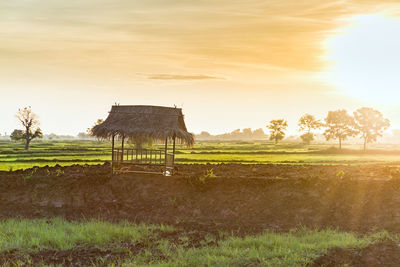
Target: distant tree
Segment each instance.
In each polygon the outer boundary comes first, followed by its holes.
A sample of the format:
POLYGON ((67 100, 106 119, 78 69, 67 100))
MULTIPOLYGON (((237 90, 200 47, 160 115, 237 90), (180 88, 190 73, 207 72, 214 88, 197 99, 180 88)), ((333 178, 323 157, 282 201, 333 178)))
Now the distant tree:
POLYGON ((77 136, 79 139, 87 139, 91 136, 90 135, 84 132, 79 132, 77 136))
POLYGON ((313 140, 314 142, 314 138, 315 138, 313 133, 306 132, 308 133, 305 133, 301 135, 300 136, 301 139, 304 144, 309 145, 313 140))
POLYGON ((301 117, 298 124, 299 126, 299 131, 304 132, 305 130, 304 134, 300 136, 304 143, 309 144, 314 140, 314 133, 310 132, 313 130, 320 129, 323 125, 321 121, 316 119, 313 115, 307 114, 305 114, 305 115, 301 117))
POLYGON ((324 133, 326 140, 337 139, 339 140, 339 148, 342 149, 342 141, 343 141, 350 137, 354 136, 358 133, 354 128, 355 124, 354 123, 354 118, 348 114, 346 110, 337 110, 335 111, 328 111, 328 115, 325 119, 325 127, 327 128, 324 133))
POLYGON ((26 107, 22 109, 19 109, 16 115, 16 117, 21 123, 25 129, 24 130, 23 138, 25 139, 25 150, 29 150, 29 146, 31 141, 36 138, 41 138, 44 136, 43 135, 40 128, 39 129, 39 124, 40 124, 35 113, 33 113, 30 107, 26 107))
POLYGON ((211 134, 205 131, 203 131, 198 135, 206 137, 211 137, 211 134))
POLYGON ((196 134, 196 139, 199 140, 237 140, 235 141, 242 140, 262 140, 267 138, 267 136, 261 128, 253 131, 252 132, 251 128, 244 128, 243 130, 237 129, 229 133, 227 133, 216 135, 212 135, 209 133, 204 131, 197 135, 196 134))
POLYGON ((10 138, 13 141, 17 141, 24 140, 24 132, 25 131, 16 129, 11 133, 10 138))
POLYGON ((355 124, 356 128, 359 132, 364 141, 364 152, 366 149, 368 143, 376 141, 378 137, 382 136, 383 132, 390 126, 390 121, 383 117, 382 113, 377 110, 370 108, 364 107, 359 109, 354 112, 355 124))
POLYGON ((260 128, 253 131, 253 139, 257 140, 261 140, 266 138, 267 137, 263 130, 263 129, 260 128))
POLYGON ((87 133, 91 136, 93 136, 93 128, 98 125, 99 125, 105 121, 102 119, 97 119, 97 120, 92 127, 87 129, 87 133))
POLYGON ((147 137, 143 137, 141 138, 135 138, 129 139, 129 142, 133 144, 134 144, 136 149, 142 149, 146 146, 149 147, 153 146, 154 142, 155 141, 151 138, 147 137))
POLYGON ((275 142, 276 145, 279 141, 281 141, 285 136, 285 132, 283 132, 287 129, 288 125, 286 121, 287 120, 281 119, 277 120, 271 120, 267 128, 270 129, 270 140, 275 142))
POLYGON ((49 133, 51 134, 47 135, 47 138, 50 140, 57 139, 58 136, 54 133, 49 133))
POLYGON ((197 138, 195 139, 202 140, 208 140, 212 139, 213 136, 209 133, 205 131, 203 131, 199 134, 194 136, 197 138))
POLYGON ((237 129, 233 131, 232 130, 231 135, 235 135, 240 134, 241 130, 239 129, 237 129))
MULTIPOLYGON (((93 136, 94 136, 93 133, 93 128, 98 125, 99 125, 105 121, 102 119, 97 119, 97 120, 92 127, 87 129, 87 131, 88 135, 93 136)), ((96 137, 96 139, 99 143, 101 139, 101 138, 96 137)))
POLYGON ((251 129, 252 128, 244 128, 242 131, 241 137, 243 137, 240 139, 246 139, 244 140, 252 139, 253 135, 253 133, 251 129))

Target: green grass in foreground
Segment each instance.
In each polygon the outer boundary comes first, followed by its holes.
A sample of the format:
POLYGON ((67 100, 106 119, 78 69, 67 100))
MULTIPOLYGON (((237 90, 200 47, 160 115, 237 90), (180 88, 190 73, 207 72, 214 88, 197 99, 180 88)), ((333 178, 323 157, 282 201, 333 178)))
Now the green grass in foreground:
MULTIPOLYGON (((250 265, 273 266, 304 266, 332 247, 363 247, 382 238, 389 237, 386 232, 360 237, 353 234, 329 230, 320 231, 305 229, 294 230, 288 233, 265 232, 256 236, 249 236, 242 238, 231 236, 215 245, 208 245, 205 241, 204 246, 197 248, 192 247, 190 243, 183 243, 179 245, 164 238, 160 238, 158 232, 173 231, 173 227, 148 225, 139 225, 126 222, 114 224, 100 221, 74 222, 68 222, 60 218, 56 218, 48 220, 43 219, 29 220, 21 220, 11 219, 0 221, 0 253, 15 249, 22 254, 46 249, 61 250, 71 249, 81 246, 104 248, 123 243, 145 243, 144 249, 137 254, 131 254, 125 258, 117 259, 116 264, 130 266, 144 265, 157 266, 246 266, 250 265)), ((185 235, 179 238, 185 241, 185 235)), ((215 238, 208 235, 208 239, 215 238)), ((100 262, 106 260, 99 258, 100 262)))
MULTIPOLYGON (((386 235, 387 234, 381 233, 374 236, 358 237, 352 234, 339 232, 330 230, 316 231, 305 229, 293 231, 289 233, 277 233, 269 232, 256 236, 249 236, 245 238, 231 237, 224 241, 221 241, 218 246, 184 249, 186 248, 178 248, 176 252, 168 254, 171 256, 169 260, 162 262, 153 262, 152 265, 157 266, 264 266, 304 266, 311 263, 315 259, 329 249, 335 247, 349 247, 362 248, 386 235)), ((146 258, 127 259, 126 263, 134 265, 146 264, 146 258)))
POLYGON ((82 223, 76 222, 69 222, 61 218, 54 218, 50 220, 43 219, 31 220, 24 220, 10 219, 0 222, 0 252, 15 249, 25 251, 45 249, 64 250, 72 249, 77 246, 81 246, 104 247, 112 243, 131 242, 138 242, 146 240, 151 236, 153 231, 157 229, 164 231, 173 231, 172 227, 165 226, 139 225, 124 222, 116 224, 93 220, 82 223))

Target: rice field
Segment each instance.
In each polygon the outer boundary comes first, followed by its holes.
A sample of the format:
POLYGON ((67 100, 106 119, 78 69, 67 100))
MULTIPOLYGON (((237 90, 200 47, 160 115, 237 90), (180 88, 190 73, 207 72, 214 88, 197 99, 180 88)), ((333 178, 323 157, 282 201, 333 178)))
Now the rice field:
MULTIPOLYGON (((362 153, 357 145, 347 146, 343 152, 333 149, 332 145, 318 144, 309 146, 293 143, 284 143, 276 145, 266 142, 228 142, 205 141, 196 143, 194 147, 190 148, 178 145, 176 152, 176 163, 239 163, 250 164, 254 163, 271 164, 383 164, 400 165, 400 147, 374 145, 368 153, 362 153)), ((111 156, 110 148, 111 144, 107 141, 39 141, 33 142, 29 151, 24 151, 22 143, 8 142, 4 141, 0 142, 0 170, 6 171, 30 168, 34 166, 53 166, 58 164, 62 166, 77 164, 100 164, 110 160, 111 156)), ((155 144, 154 147, 162 148, 163 144, 155 144)), ((127 147, 133 146, 127 143, 127 147)))

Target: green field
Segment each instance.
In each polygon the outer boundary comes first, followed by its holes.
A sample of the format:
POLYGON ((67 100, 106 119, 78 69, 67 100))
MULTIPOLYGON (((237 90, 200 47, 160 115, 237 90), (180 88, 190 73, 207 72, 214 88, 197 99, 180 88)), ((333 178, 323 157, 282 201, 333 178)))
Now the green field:
MULTIPOLYGON (((327 144, 305 145, 293 143, 284 143, 276 145, 266 142, 228 142, 204 141, 196 143, 191 149, 178 144, 177 150, 176 163, 241 163, 306 164, 389 164, 400 165, 400 147, 376 145, 371 147, 367 154, 360 151, 360 146, 347 146, 345 150, 341 152, 327 144)), ((80 141, 41 141, 33 142, 29 151, 24 151, 22 143, 0 141, 0 170, 13 170, 29 168, 35 166, 55 165, 90 164, 99 164, 110 160, 111 156, 110 150, 111 144, 107 141, 80 141)), ((162 149, 162 144, 153 146, 162 149)))
MULTIPOLYGON (((161 225, 139 225, 127 222, 113 223, 93 220, 78 222, 69 222, 61 218, 48 219, 22 220, 11 219, 0 221, 0 255, 11 255, 6 251, 12 251, 13 258, 19 257, 17 261, 8 261, 7 258, 0 259, 0 263, 4 266, 48 265, 49 262, 35 262, 35 255, 47 250, 58 251, 68 251, 73 255, 72 251, 86 251, 91 248, 95 248, 96 253, 90 252, 90 260, 93 265, 126 266, 271 266, 305 266, 329 249, 335 247, 345 247, 362 248, 371 243, 390 236, 385 232, 377 233, 373 235, 360 236, 331 230, 316 230, 302 229, 294 230, 289 233, 278 233, 267 231, 259 235, 242 238, 221 232, 217 236, 209 234, 203 238, 197 246, 193 246, 188 232, 161 225), (172 239, 173 233, 177 237, 172 239)), ((82 254, 78 257, 68 256, 66 260, 71 262, 84 260, 82 254)), ((64 254, 54 254, 56 258, 64 254)))

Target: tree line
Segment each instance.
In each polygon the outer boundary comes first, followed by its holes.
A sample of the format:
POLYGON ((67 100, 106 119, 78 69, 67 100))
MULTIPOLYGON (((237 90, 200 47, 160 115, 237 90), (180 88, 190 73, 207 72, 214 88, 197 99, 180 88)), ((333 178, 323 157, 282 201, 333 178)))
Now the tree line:
MULTIPOLYGON (((304 143, 309 144, 314 140, 315 136, 314 130, 325 128, 324 135, 327 141, 332 140, 338 140, 340 150, 342 147, 342 142, 351 137, 359 136, 363 139, 365 151, 367 148, 367 144, 376 141, 390 125, 389 119, 383 117, 381 112, 372 108, 364 107, 353 112, 353 116, 343 109, 334 111, 329 111, 327 116, 324 120, 324 122, 318 120, 312 115, 306 114, 300 118, 298 123, 299 131, 303 133, 300 137, 304 143)), ((279 119, 275 120, 271 120, 267 126, 270 131, 270 140, 275 142, 275 144, 284 139, 286 130, 288 126, 287 121, 283 119, 279 119)))
POLYGON ((262 140, 267 138, 267 136, 261 128, 253 130, 250 128, 244 128, 243 130, 237 129, 229 133, 220 134, 216 135, 212 135, 206 131, 202 131, 199 135, 195 135, 196 140, 224 140, 228 141, 251 140, 262 140))
MULTIPOLYGON (((376 141, 390 125, 390 121, 386 118, 384 118, 381 112, 371 108, 363 107, 353 112, 353 116, 349 114, 344 109, 333 111, 329 111, 327 116, 324 121, 318 120, 312 115, 308 114, 303 115, 298 121, 299 130, 302 134, 300 137, 304 143, 309 144, 315 139, 315 135, 314 131, 325 127, 324 135, 327 141, 332 140, 338 140, 340 150, 342 147, 342 142, 351 137, 360 136, 364 142, 364 151, 367 147, 367 144, 376 141)), ((39 126, 39 122, 35 113, 34 114, 29 106, 19 110, 15 117, 22 123, 23 130, 16 129, 11 133, 10 138, 15 141, 25 140, 25 149, 28 150, 31 141, 36 138, 42 138, 43 134, 39 126)), ((288 126, 287 120, 282 119, 271 120, 267 126, 270 131, 270 140, 275 142, 276 144, 285 137, 285 132, 288 126)), ((247 128, 246 131, 240 132, 240 130, 235 131, 230 135, 259 135, 264 134, 261 128, 253 132, 247 128)), ((98 120, 95 125, 102 122, 102 120, 98 120)), ((88 131, 90 134, 90 127, 88 131)))

